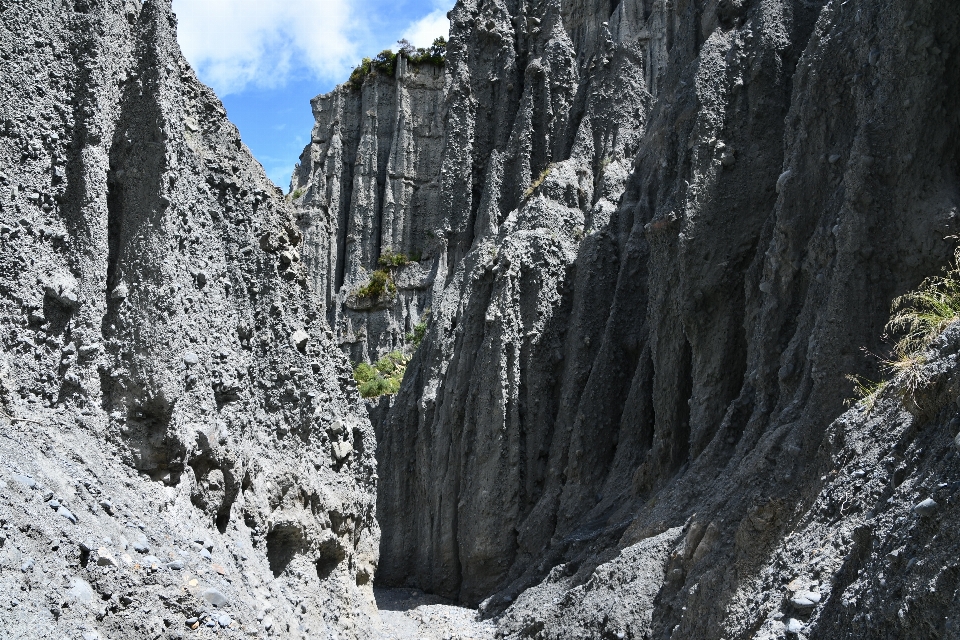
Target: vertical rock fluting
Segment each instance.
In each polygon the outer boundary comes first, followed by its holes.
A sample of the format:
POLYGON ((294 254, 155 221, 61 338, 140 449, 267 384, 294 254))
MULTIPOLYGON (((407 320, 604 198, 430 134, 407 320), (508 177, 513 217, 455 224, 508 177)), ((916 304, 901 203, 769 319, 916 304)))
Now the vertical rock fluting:
POLYGON ((438 212, 445 117, 443 68, 432 64, 414 65, 401 56, 395 78, 374 74, 359 89, 347 84, 312 101, 316 121, 310 146, 306 148, 290 184, 305 240, 302 253, 312 279, 313 289, 321 297, 338 342, 354 360, 372 360, 403 345, 406 337, 428 309, 437 272, 446 270, 444 244, 437 234, 444 226, 438 212), (386 251, 404 255, 411 261, 392 275, 397 291, 371 298, 357 297, 357 292, 380 267, 377 260, 386 251))
MULTIPOLYGON (((501 622, 502 632, 527 637, 745 637, 783 634, 790 614, 813 636, 842 628, 881 637, 884 623, 835 612, 821 633, 808 609, 769 598, 784 574, 801 569, 785 552, 790 531, 834 518, 839 558, 864 557, 863 513, 882 509, 871 494, 851 496, 860 507, 830 510, 839 492, 850 493, 849 478, 824 487, 838 456, 831 425, 850 393, 844 374, 870 371, 859 349, 878 350, 891 299, 940 269, 951 253, 947 236, 956 232, 957 174, 958 5, 952 2, 759 0, 648 2, 462 2, 451 13, 439 206, 447 263, 437 274, 431 327, 380 430, 378 515, 383 531, 378 579, 385 584, 412 584, 474 603, 494 593, 484 609, 495 612, 515 601, 501 622), (599 601, 580 598, 591 585, 624 585, 599 601)), ((885 446, 863 419, 854 418, 844 445, 858 450, 885 446)), ((824 575, 808 579, 838 585, 836 598, 848 602, 870 582, 824 575)), ((926 634, 901 617, 897 627, 905 638, 926 634)))
POLYGON ((20 598, 18 612, 5 620, 4 631, 19 637, 65 635, 96 627, 109 636, 151 636, 203 623, 266 632, 369 635, 375 614, 371 579, 376 568, 379 531, 374 516, 375 467, 373 431, 356 398, 349 364, 334 344, 295 253, 302 239, 291 208, 251 156, 211 90, 200 84, 176 45, 176 19, 166 1, 79 0, 66 3, 0 1, 0 54, 3 60, 0 99, 0 234, 3 346, 0 355, 2 522, 18 532, 3 550, 37 558, 37 571, 73 579, 72 601, 58 579, 25 596, 4 559, 3 599, 20 598), (121 605, 140 611, 136 623, 117 614, 121 605), (214 607, 227 618, 188 619, 214 607), (50 511, 50 495, 65 511, 50 511), (27 487, 12 503, 15 486, 27 487), (8 477, 32 479, 8 485, 8 477))
POLYGON ((379 444, 382 463, 378 516, 385 532, 379 577, 385 584, 413 583, 476 603, 504 581, 517 558, 538 558, 549 539, 556 513, 536 508, 550 491, 551 461, 557 417, 570 417, 561 405, 560 381, 584 375, 580 351, 592 353, 589 341, 566 346, 566 333, 602 312, 611 300, 599 290, 593 307, 576 313, 571 302, 580 274, 574 266, 579 251, 602 261, 615 257, 605 229, 621 195, 652 99, 644 84, 644 58, 650 43, 641 26, 624 20, 611 27, 603 10, 549 3, 540 8, 523 3, 512 12, 497 4, 459 3, 452 13, 447 65, 450 86, 441 203, 448 208, 448 258, 451 268, 443 294, 434 305, 433 330, 411 367, 413 371, 383 427, 379 444), (411 503, 425 508, 401 513, 411 503))

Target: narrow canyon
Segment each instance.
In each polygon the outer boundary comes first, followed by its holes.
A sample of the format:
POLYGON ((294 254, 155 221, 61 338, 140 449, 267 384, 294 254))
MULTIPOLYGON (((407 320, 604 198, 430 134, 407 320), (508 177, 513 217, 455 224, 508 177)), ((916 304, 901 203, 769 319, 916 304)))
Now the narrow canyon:
POLYGON ((365 62, 335 90, 312 100, 315 125, 286 192, 270 182, 215 96, 181 55, 170 0, 0 0, 0 638, 375 638, 596 640, 960 639, 960 264, 960 4, 953 0, 456 0, 445 46, 365 62))

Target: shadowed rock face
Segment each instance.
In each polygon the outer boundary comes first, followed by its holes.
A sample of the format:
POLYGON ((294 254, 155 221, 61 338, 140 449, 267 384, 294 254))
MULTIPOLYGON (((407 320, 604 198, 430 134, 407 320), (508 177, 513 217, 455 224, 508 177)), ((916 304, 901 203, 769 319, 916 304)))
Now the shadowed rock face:
MULTIPOLYGON (((434 259, 431 327, 378 434, 381 583, 413 585, 500 611, 502 632, 523 637, 782 637, 791 618, 807 637, 884 636, 894 624, 899 638, 953 630, 947 596, 899 613, 882 598, 919 597, 922 587, 885 580, 874 537, 935 536, 937 529, 911 528, 910 502, 950 470, 943 441, 924 449, 894 407, 874 418, 853 411, 837 421, 850 390, 845 373, 878 374, 860 348, 879 351, 891 300, 946 264, 958 223, 958 58, 960 7, 953 2, 760 0, 608 2, 461 2, 451 12, 451 39, 445 73, 443 139, 437 203, 410 211, 437 226, 444 248, 434 259), (874 450, 894 468, 909 449, 917 457, 897 478, 894 494, 862 491, 851 474, 858 455, 874 450), (830 605, 791 606, 789 587, 820 589, 830 605), (583 593, 611 584, 623 586, 591 601, 583 593), (874 616, 857 614, 856 601, 877 603, 874 616)), ((918 538, 912 568, 936 565, 946 594, 957 588, 957 574, 940 547, 921 566, 918 538)), ((910 423, 951 430, 941 413, 926 411, 910 423)), ((940 522, 957 522, 955 506, 940 522)))
POLYGON ((77 0, 73 2, 0 2, 0 255, 2 442, 0 446, 0 520, 11 533, 3 551, 36 558, 38 574, 72 576, 98 593, 93 605, 60 609, 59 583, 28 588, 30 574, 4 575, 2 599, 21 598, 18 612, 4 616, 4 630, 20 638, 74 634, 79 625, 108 634, 158 637, 163 629, 183 630, 185 620, 216 604, 251 630, 310 628, 317 633, 367 630, 375 613, 370 580, 377 563, 378 530, 374 517, 374 432, 358 405, 349 364, 336 347, 310 294, 303 265, 284 259, 302 243, 291 209, 251 156, 211 90, 199 83, 175 43, 176 20, 167 2, 77 0), (134 627, 114 615, 120 606, 145 611, 134 627), (7 482, 14 475, 31 477, 33 485, 7 482), (72 517, 49 508, 51 495, 72 517))

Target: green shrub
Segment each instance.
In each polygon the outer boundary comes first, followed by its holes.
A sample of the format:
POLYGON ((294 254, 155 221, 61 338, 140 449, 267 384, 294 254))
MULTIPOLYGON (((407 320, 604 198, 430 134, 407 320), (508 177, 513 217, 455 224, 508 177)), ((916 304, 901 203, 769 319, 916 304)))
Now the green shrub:
POLYGON ((414 65, 431 64, 438 66, 444 65, 447 45, 446 40, 441 37, 436 39, 429 48, 416 48, 404 39, 399 41, 400 48, 398 54, 386 48, 373 59, 367 57, 363 58, 360 64, 352 72, 346 84, 350 88, 359 90, 368 76, 377 73, 391 77, 395 75, 398 58, 401 55, 414 65))
POLYGON ((378 260, 378 265, 385 268, 398 268, 406 265, 410 263, 410 259, 403 253, 395 253, 389 248, 382 252, 378 260))
POLYGON ((367 283, 356 291, 356 297, 361 298, 378 299, 387 292, 391 294, 396 293, 396 286, 389 271, 385 270, 377 270, 372 273, 367 283))
POLYGON ((412 333, 408 333, 405 337, 407 342, 413 344, 415 348, 419 348, 422 341, 425 336, 428 325, 429 317, 431 312, 430 309, 426 309, 421 317, 421 320, 415 325, 412 333))
POLYGON ((303 190, 299 188, 292 192, 291 197, 293 199, 297 199, 301 197, 304 193, 304 191, 303 190))
POLYGON ((394 351, 381 358, 373 365, 361 362, 356 364, 354 368, 354 378, 358 384, 358 389, 361 396, 365 398, 377 397, 383 395, 391 395, 398 392, 409 360, 401 351, 394 351))

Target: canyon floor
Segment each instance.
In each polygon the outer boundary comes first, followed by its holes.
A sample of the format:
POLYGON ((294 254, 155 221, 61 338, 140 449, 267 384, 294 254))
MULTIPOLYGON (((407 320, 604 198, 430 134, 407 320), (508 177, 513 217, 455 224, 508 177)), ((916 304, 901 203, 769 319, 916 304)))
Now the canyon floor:
POLYGON ((477 610, 455 605, 444 599, 411 589, 375 589, 376 599, 382 621, 381 640, 492 640, 494 636, 495 626, 491 621, 478 621, 477 610))

